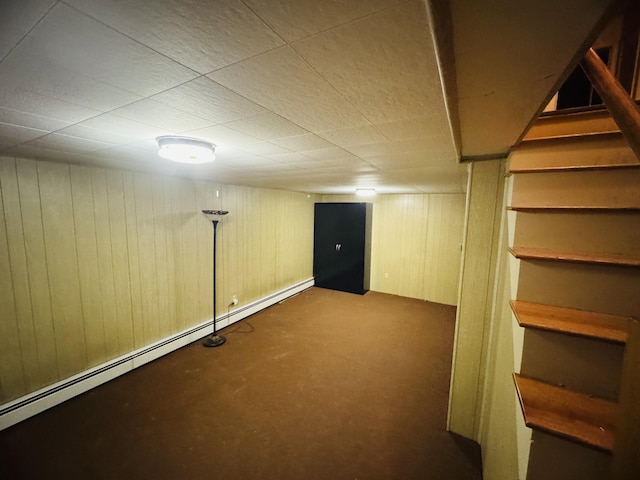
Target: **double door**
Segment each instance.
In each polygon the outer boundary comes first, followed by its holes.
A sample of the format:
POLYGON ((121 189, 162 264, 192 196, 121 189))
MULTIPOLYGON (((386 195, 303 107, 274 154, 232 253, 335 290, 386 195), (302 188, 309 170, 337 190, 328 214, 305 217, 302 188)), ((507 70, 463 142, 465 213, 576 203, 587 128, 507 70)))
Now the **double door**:
POLYGON ((314 268, 315 286, 354 293, 363 294, 369 289, 370 251, 372 203, 315 203, 314 230, 314 268))

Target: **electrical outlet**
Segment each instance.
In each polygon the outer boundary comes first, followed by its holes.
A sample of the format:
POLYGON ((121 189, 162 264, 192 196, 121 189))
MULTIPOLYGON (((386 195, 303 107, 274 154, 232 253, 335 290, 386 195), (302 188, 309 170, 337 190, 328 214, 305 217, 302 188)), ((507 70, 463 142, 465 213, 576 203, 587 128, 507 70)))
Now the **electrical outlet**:
POLYGON ((389 274, 385 272, 384 274, 384 278, 387 279, 389 278, 389 274))
POLYGON ((237 295, 233 295, 232 298, 232 305, 237 305, 238 303, 238 299, 237 295))

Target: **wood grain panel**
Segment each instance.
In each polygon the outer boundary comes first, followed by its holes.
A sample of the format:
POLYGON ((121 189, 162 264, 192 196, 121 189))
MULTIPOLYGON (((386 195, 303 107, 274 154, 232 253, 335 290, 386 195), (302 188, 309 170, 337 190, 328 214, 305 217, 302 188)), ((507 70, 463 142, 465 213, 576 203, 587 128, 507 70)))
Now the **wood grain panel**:
POLYGON ((134 182, 135 200, 139 265, 140 271, 142 314, 142 334, 141 345, 149 344, 161 338, 158 303, 158 274, 156 266, 156 254, 153 201, 153 177, 143 174, 134 174, 134 182))
POLYGON ((127 172, 123 174, 123 187, 125 210, 125 223, 127 235, 126 240, 128 256, 128 267, 131 304, 133 343, 134 349, 139 348, 144 345, 142 294, 140 269, 138 239, 138 234, 136 206, 134 173, 127 172))
MULTIPOLYGON (((457 303, 462 237, 464 222, 465 194, 407 194, 403 195, 380 195, 363 201, 373 203, 371 271, 371 290, 452 305, 457 303)), ((323 195, 322 202, 362 202, 363 198, 352 195, 323 195)))
POLYGON ((425 287, 424 297, 435 302, 455 305, 457 301, 464 221, 465 196, 457 194, 435 194, 430 196, 428 219, 427 241, 428 253, 425 259, 425 272, 428 272, 428 282, 425 282, 425 287))
POLYGON ((37 388, 38 382, 32 379, 37 378, 39 371, 37 352, 37 347, 33 339, 35 332, 29 284, 29 277, 23 231, 23 222, 20 204, 17 174, 15 163, 3 163, 2 171, 5 214, 5 225, 7 237, 10 247, 9 251, 10 267, 13 283, 13 292, 15 303, 15 321, 17 326, 23 370, 28 388, 37 388))
POLYGON ((17 168, 20 199, 20 208, 22 213, 23 229, 29 279, 35 336, 34 338, 37 349, 40 378, 36 382, 41 386, 45 386, 59 379, 56 344, 51 341, 54 337, 54 331, 45 246, 37 168, 36 161, 21 161, 16 163, 17 168))
POLYGON ((119 355, 134 349, 134 344, 130 278, 129 273, 129 256, 127 239, 126 216, 126 211, 123 176, 121 172, 113 170, 106 171, 107 179, 107 190, 112 262, 114 285, 118 347, 119 355))
POLYGON ((453 431, 470 438, 474 438, 476 413, 485 357, 483 341, 490 313, 496 262, 493 258, 499 238, 498 231, 500 220, 497 216, 502 209, 503 194, 504 162, 499 159, 472 163, 467 217, 465 231, 460 300, 458 307, 449 411, 448 427, 453 431))
POLYGON ((233 294, 238 295, 240 306, 312 277, 313 197, 291 192, 214 184, 207 181, 2 157, 0 173, 1 201, 0 264, 5 272, 0 283, 1 312, 0 343, 3 359, 0 371, 0 402, 4 403, 55 382, 211 319, 212 299, 212 225, 200 211, 205 208, 226 209, 231 213, 222 219, 218 231, 218 315, 226 313, 233 294))
MULTIPOLYGON (((103 280, 101 274, 98 256, 98 241, 96 227, 92 179, 93 170, 86 167, 72 166, 70 171, 72 186, 73 211, 76 237, 78 264, 78 270, 87 354, 89 365, 96 365, 107 360, 107 353, 104 314, 105 303, 102 297, 103 280)), ((113 305, 114 298, 112 294, 109 299, 113 305)))
POLYGON ((73 206, 69 165, 40 162, 38 168, 46 254, 56 343, 60 375, 66 377, 74 374, 88 366, 78 267, 77 246, 73 213, 73 206))
POLYGON ((99 270, 100 274, 99 281, 101 291, 100 296, 102 303, 106 357, 113 358, 124 352, 119 350, 117 331, 113 326, 117 325, 116 305, 118 300, 115 294, 112 244, 107 188, 106 170, 93 168, 91 177, 94 202, 93 202, 96 231, 96 239, 99 270))
POLYGON ((4 273, 0 277, 0 313, 2 320, 0 324, 0 337, 2 344, 2 360, 0 364, 0 401, 7 401, 28 390, 22 364, 22 355, 21 351, 12 273, 9 249, 9 239, 6 227, 6 217, 5 212, 6 206, 5 197, 10 200, 10 189, 6 186, 10 181, 11 170, 15 167, 11 160, 3 158, 0 164, 0 226, 0 271, 4 273))

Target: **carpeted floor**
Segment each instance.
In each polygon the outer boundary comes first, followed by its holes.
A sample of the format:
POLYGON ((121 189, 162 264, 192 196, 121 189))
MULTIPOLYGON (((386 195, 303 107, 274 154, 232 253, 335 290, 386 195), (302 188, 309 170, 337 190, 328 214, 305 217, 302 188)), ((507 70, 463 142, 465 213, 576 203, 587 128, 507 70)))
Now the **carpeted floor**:
POLYGON ((481 479, 480 448, 474 443, 445 431, 455 312, 453 307, 372 292, 362 296, 317 288, 313 288, 225 329, 226 345, 208 350, 199 341, 19 424, 0 432, 0 479, 336 479, 481 479))

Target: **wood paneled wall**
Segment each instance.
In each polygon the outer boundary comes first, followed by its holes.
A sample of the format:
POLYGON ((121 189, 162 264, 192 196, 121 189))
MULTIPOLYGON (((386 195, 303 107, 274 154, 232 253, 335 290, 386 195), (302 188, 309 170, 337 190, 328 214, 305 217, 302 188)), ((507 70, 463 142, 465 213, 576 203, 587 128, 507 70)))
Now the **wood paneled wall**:
POLYGON ((306 194, 216 184, 212 182, 118 170, 0 157, 0 405, 212 318, 212 225, 200 211, 207 208, 230 210, 218 226, 217 315, 226 313, 234 293, 243 305, 312 276, 313 202, 320 199, 306 194))
POLYGON ((373 202, 371 277, 371 290, 452 305, 456 305, 457 301, 464 219, 465 194, 399 194, 395 195, 379 195, 369 199, 348 195, 325 195, 321 200, 325 202, 373 202))
POLYGON ((450 430, 469 438, 478 439, 478 422, 483 390, 488 345, 487 340, 490 334, 495 286, 496 270, 501 253, 499 249, 501 220, 504 209, 504 184, 505 160, 500 158, 493 160, 485 160, 472 163, 468 191, 469 201, 463 258, 462 276, 460 288, 460 301, 457 312, 448 424, 450 430))

